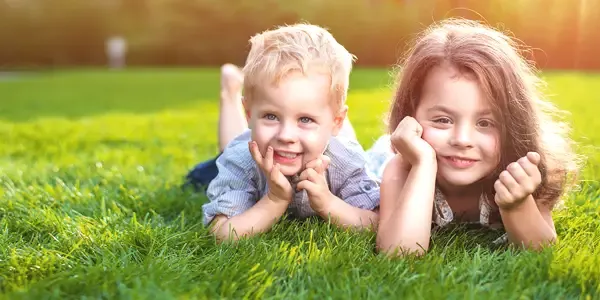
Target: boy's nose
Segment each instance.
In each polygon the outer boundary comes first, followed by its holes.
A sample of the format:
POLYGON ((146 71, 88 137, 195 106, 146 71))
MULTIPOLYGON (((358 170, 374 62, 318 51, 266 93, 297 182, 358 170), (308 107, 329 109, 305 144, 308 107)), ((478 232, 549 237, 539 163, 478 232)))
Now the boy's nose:
POLYGON ((287 143, 292 143, 296 141, 297 139, 297 134, 296 129, 291 126, 282 126, 280 132, 279 130, 278 138, 280 142, 287 143))

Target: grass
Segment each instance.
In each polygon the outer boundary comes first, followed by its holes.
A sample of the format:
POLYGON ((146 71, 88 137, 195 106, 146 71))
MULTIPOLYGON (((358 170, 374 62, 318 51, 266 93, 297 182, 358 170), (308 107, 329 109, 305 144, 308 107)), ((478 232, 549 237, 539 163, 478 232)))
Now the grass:
MULTIPOLYGON (((307 298, 354 299, 358 298, 485 299, 558 299, 600 297, 600 214, 598 183, 600 156, 590 146, 600 144, 600 122, 595 115, 600 107, 600 75, 572 73, 547 73, 550 91, 559 106, 570 111, 576 138, 589 160, 582 174, 581 190, 569 194, 567 208, 554 213, 560 243, 541 253, 490 248, 490 234, 460 228, 434 234, 431 253, 420 259, 388 259, 374 252, 374 233, 345 231, 313 218, 305 222, 285 221, 263 236, 240 242, 238 246, 218 245, 201 224, 204 196, 180 188, 184 175, 196 163, 214 155, 217 150, 216 130, 217 118, 218 74, 216 70, 188 69, 162 70, 138 69, 124 72, 93 70, 65 71, 23 75, 0 83, 0 293, 8 299, 77 298, 129 299, 134 298, 185 299, 246 298, 307 298)), ((382 70, 356 70, 352 78, 349 113, 363 146, 369 147, 383 127, 381 121, 390 94, 388 74, 382 70)))

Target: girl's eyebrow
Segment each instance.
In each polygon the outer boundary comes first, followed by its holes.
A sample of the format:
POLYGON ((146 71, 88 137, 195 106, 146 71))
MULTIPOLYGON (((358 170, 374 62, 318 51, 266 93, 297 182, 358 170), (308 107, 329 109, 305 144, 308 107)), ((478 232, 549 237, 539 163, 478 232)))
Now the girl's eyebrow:
MULTIPOLYGON (((431 107, 427 110, 427 112, 431 112, 440 111, 451 115, 456 114, 456 112, 450 108, 442 105, 437 104, 431 107)), ((489 109, 485 109, 478 112, 477 115, 482 116, 493 116, 493 111, 489 109)))
POLYGON ((431 112, 438 111, 444 112, 450 114, 454 114, 454 111, 453 111, 449 108, 445 106, 441 105, 438 104, 431 107, 427 110, 427 112, 431 112))

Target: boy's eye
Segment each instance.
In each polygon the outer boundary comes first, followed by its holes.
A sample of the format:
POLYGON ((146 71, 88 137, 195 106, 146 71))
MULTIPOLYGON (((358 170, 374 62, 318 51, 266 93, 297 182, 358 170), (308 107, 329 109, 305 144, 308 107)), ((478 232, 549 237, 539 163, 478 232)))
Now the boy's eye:
POLYGON ((264 117, 265 118, 268 120, 275 120, 278 118, 273 114, 265 114, 264 117))
POLYGON ((451 120, 449 118, 445 117, 440 117, 442 118, 438 118, 434 120, 435 123, 450 124, 451 122, 451 120))
POLYGON ((311 123, 315 121, 311 118, 307 117, 301 117, 300 120, 300 122, 305 123, 311 123))

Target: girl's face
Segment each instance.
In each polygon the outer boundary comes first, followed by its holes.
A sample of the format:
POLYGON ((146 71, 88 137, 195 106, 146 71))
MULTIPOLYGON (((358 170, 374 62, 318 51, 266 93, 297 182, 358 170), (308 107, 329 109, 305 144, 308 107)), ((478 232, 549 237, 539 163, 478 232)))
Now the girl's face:
POLYGON ((448 65, 442 65, 431 70, 426 78, 416 112, 416 118, 423 128, 423 139, 431 145, 436 152, 438 164, 438 181, 441 186, 449 189, 466 187, 489 175, 496 168, 500 161, 499 121, 494 118, 491 107, 484 97, 475 78, 469 74, 460 73, 456 68, 448 65))

